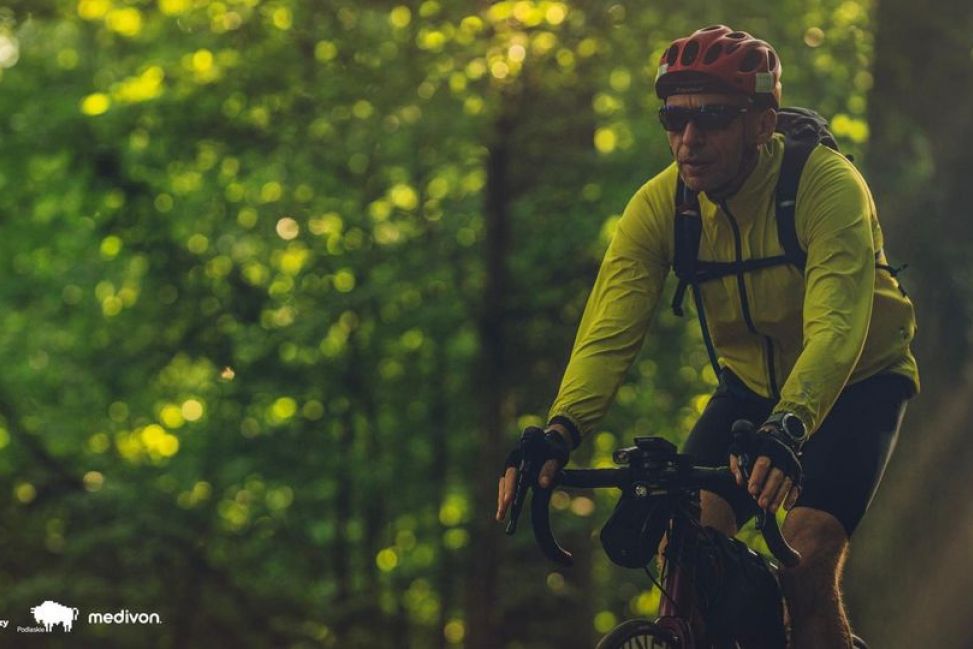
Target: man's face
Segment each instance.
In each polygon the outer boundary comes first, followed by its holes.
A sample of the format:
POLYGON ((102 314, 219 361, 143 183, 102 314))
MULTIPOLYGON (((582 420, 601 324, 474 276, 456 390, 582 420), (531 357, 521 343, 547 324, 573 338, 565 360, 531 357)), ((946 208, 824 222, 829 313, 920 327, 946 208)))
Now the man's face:
MULTIPOLYGON (((707 130, 691 119, 681 131, 667 131, 668 140, 682 178, 689 190, 705 192, 715 190, 735 179, 741 171, 745 161, 745 153, 748 148, 752 150, 758 143, 760 113, 754 109, 735 117, 725 128, 707 130)), ((666 107, 693 109, 722 106, 740 108, 748 106, 748 100, 741 95, 711 93, 672 95, 666 101, 666 107)))

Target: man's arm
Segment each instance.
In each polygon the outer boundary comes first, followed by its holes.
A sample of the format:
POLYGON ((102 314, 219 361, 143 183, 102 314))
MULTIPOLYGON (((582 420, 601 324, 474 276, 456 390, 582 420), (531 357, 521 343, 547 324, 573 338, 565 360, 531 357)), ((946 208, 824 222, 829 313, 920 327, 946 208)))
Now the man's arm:
POLYGON ((874 297, 875 275, 875 252, 871 224, 875 208, 867 186, 853 166, 837 153, 822 147, 817 153, 824 157, 798 196, 798 224, 806 242, 808 256, 805 274, 805 295, 803 309, 803 349, 784 385, 775 412, 792 412, 800 416, 811 435, 817 429, 845 386, 861 355, 868 332, 874 297))
MULTIPOLYGON (((803 349, 782 388, 774 413, 794 413, 800 418, 807 432, 812 433, 818 428, 845 386, 861 355, 868 332, 873 302, 875 275, 875 248, 870 227, 875 208, 866 184, 859 174, 841 155, 819 146, 815 167, 808 167, 798 194, 797 231, 807 250, 803 312, 803 349)), ((785 475, 787 462, 779 465, 762 452, 751 468, 747 489, 758 501, 759 506, 775 511, 783 504, 788 510, 796 502, 800 489, 792 489, 792 478, 785 475)), ((793 464, 797 463, 796 476, 800 473, 794 449, 776 448, 771 438, 776 431, 757 434, 764 448, 791 455, 793 464)), ((742 485, 742 478, 736 456, 730 458, 731 468, 742 485)))
POLYGON ((556 398, 549 412, 549 421, 576 446, 581 436, 586 435, 609 408, 624 376, 641 347, 661 295, 665 277, 668 272, 671 242, 672 201, 662 200, 663 184, 658 176, 635 195, 626 208, 604 258, 581 320, 569 361, 556 398))
MULTIPOLYGON (((581 437, 602 417, 612 401, 621 381, 641 346, 652 315, 661 295, 663 282, 669 267, 671 234, 664 219, 671 221, 674 207, 657 183, 664 183, 666 173, 675 173, 674 166, 639 190, 627 206, 603 260, 593 289, 586 304, 569 362, 556 399, 550 411, 550 423, 547 428, 563 437, 567 450, 576 447, 581 437)), ((499 479, 497 521, 503 520, 512 501, 516 482, 516 469, 510 466, 499 479)), ((559 467, 557 460, 548 460, 542 468, 537 479, 543 488, 547 486, 559 467)))

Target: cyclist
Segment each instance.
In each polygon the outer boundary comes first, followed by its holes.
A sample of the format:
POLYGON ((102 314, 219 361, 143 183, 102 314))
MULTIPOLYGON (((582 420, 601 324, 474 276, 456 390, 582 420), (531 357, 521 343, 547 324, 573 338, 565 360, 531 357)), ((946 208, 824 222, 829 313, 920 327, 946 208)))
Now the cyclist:
MULTIPOLYGON (((773 512, 785 506, 784 536, 803 558, 798 567, 781 571, 781 580, 791 618, 792 648, 851 648, 850 628, 842 604, 839 581, 851 536, 871 502, 895 444, 907 400, 919 392, 918 367, 909 347, 916 330, 913 307, 884 259, 883 238, 870 190, 854 165, 830 147, 816 145, 800 173, 792 224, 807 261, 802 270, 787 262, 744 268, 740 261, 782 256, 775 198, 786 140, 776 129, 781 96, 781 63, 770 44, 719 24, 674 41, 662 57, 655 86, 674 163, 639 188, 620 219, 584 311, 570 359, 544 431, 548 458, 539 478, 543 487, 604 414, 640 347, 675 256, 675 221, 693 209, 701 221, 698 259, 734 263, 729 275, 698 284, 697 310, 718 364, 719 384, 689 436, 684 450, 710 466, 729 464, 743 485, 736 454, 731 454, 731 426, 736 419, 754 420, 759 430, 738 450, 755 459, 745 493, 702 493, 703 522, 733 536, 746 519, 747 497, 773 512)), ((499 484, 497 519, 502 520, 510 504, 517 470, 509 462, 499 484)))

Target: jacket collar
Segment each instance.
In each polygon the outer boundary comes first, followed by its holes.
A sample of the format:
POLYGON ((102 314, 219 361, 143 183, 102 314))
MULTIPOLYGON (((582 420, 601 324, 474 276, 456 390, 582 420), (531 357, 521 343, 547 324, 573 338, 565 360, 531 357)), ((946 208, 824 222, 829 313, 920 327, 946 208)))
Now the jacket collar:
POLYGON ((756 164, 739 189, 732 195, 724 199, 715 201, 702 192, 699 197, 711 205, 720 205, 724 203, 736 218, 750 219, 761 206, 761 201, 773 193, 779 173, 780 156, 783 150, 783 136, 776 133, 771 141, 758 149, 756 164))

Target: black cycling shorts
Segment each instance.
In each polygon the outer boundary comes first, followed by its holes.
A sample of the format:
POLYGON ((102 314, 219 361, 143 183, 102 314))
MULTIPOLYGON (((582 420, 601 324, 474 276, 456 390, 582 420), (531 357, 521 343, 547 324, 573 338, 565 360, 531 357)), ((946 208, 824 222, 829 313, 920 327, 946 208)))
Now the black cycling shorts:
MULTIPOLYGON (((804 472, 804 486, 795 506, 814 508, 830 513, 840 521, 849 537, 858 525, 873 498, 894 448, 907 401, 915 392, 912 382, 902 375, 887 373, 874 376, 845 388, 819 428, 805 445, 801 459, 804 472)), ((748 419, 758 427, 769 415, 775 403, 752 392, 733 373, 723 370, 718 387, 692 430, 684 448, 699 464, 709 466, 727 466, 729 459, 728 449, 731 442, 731 425, 738 419, 748 419)), ((753 515, 753 500, 742 488, 717 493, 731 503, 740 527, 753 515)))

